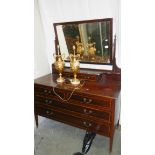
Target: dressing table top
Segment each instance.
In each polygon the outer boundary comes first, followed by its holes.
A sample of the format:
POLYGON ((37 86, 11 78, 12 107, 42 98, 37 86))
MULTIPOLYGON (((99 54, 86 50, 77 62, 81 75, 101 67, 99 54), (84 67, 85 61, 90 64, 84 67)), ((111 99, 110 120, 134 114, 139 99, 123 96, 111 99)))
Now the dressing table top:
MULTIPOLYGON (((99 81, 95 81, 81 80, 81 85, 83 86, 79 89, 76 89, 75 93, 76 92, 83 94, 93 95, 102 97, 106 98, 117 99, 121 88, 121 82, 119 81, 113 80, 109 80, 105 78, 101 78, 103 79, 99 81)), ((69 79, 66 79, 66 82, 62 84, 57 84, 56 79, 59 76, 55 74, 49 74, 35 80, 34 82, 35 84, 50 87, 52 87, 64 90, 71 91, 76 87, 74 86, 72 86, 69 81, 69 79)), ((78 87, 80 86, 75 86, 78 87)))

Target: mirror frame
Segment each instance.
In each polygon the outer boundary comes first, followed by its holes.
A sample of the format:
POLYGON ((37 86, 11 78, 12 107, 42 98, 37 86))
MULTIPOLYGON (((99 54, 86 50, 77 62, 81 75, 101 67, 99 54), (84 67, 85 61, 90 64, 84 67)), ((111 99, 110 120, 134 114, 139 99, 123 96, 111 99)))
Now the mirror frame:
MULTIPOLYGON (((57 46, 59 42, 58 40, 58 36, 56 27, 59 25, 75 24, 91 23, 96 22, 100 22, 109 21, 110 23, 109 32, 110 40, 109 38, 110 42, 109 46, 110 52, 110 63, 101 63, 89 62, 85 62, 81 61, 83 62, 80 61, 81 64, 86 64, 90 65, 88 64, 101 65, 112 65, 113 67, 114 63, 113 60, 114 56, 113 58, 115 52, 113 52, 113 18, 105 18, 103 19, 97 19, 89 20, 75 21, 67 22, 53 23, 55 35, 55 50, 56 48, 57 49, 57 46)), ((66 60, 64 61, 68 62, 70 61, 66 60)), ((56 51, 56 55, 57 54, 57 50, 56 51)))

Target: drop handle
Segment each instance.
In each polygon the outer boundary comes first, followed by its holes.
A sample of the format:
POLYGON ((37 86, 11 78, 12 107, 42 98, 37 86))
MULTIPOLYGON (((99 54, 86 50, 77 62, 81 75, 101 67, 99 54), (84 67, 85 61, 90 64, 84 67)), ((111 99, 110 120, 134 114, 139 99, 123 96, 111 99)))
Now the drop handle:
POLYGON ((89 99, 83 98, 83 102, 86 103, 91 103, 92 101, 92 99, 89 99))
POLYGON ((91 127, 93 125, 90 123, 88 123, 84 121, 83 124, 85 127, 91 127))
POLYGON ((45 103, 48 103, 48 100, 46 98, 45 103))
POLYGON ((52 103, 52 100, 50 100, 46 99, 45 102, 46 103, 52 103))
POLYGON ((83 98, 83 102, 86 102, 87 99, 85 98, 83 98))
POLYGON ((49 100, 49 103, 52 103, 52 100, 49 100))
POLYGON ((89 103, 93 102, 92 101, 92 99, 90 99, 86 102, 89 103))
POLYGON ((53 114, 53 112, 48 110, 46 110, 46 114, 51 115, 53 114))
POLYGON ((91 114, 92 112, 92 110, 83 109, 85 110, 82 111, 86 114, 91 114))
POLYGON ((45 88, 44 92, 46 93, 47 91, 45 88))

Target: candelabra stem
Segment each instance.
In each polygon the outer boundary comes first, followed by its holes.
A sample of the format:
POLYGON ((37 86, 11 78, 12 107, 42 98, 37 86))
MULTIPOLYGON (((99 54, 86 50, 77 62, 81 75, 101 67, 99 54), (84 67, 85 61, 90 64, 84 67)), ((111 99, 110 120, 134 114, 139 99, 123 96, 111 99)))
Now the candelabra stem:
POLYGON ((76 80, 77 75, 75 73, 74 76, 74 80, 76 80))

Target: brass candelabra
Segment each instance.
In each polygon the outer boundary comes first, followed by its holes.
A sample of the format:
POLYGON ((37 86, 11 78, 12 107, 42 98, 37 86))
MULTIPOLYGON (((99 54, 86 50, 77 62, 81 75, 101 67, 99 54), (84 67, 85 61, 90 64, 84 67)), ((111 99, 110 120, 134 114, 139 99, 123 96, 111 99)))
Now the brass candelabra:
POLYGON ((74 54, 70 54, 70 68, 74 75, 74 77, 71 82, 73 85, 77 85, 80 84, 80 80, 78 79, 77 78, 77 74, 79 70, 80 64, 78 58, 79 60, 80 55, 78 53, 76 56, 75 51, 75 46, 73 46, 73 48, 74 54))
POLYGON ((56 81, 59 83, 61 83, 65 81, 65 80, 62 76, 62 75, 64 68, 64 54, 63 56, 60 52, 59 45, 57 46, 58 50, 58 54, 54 54, 55 62, 54 64, 56 69, 57 70, 59 74, 59 79, 58 77, 56 81))

